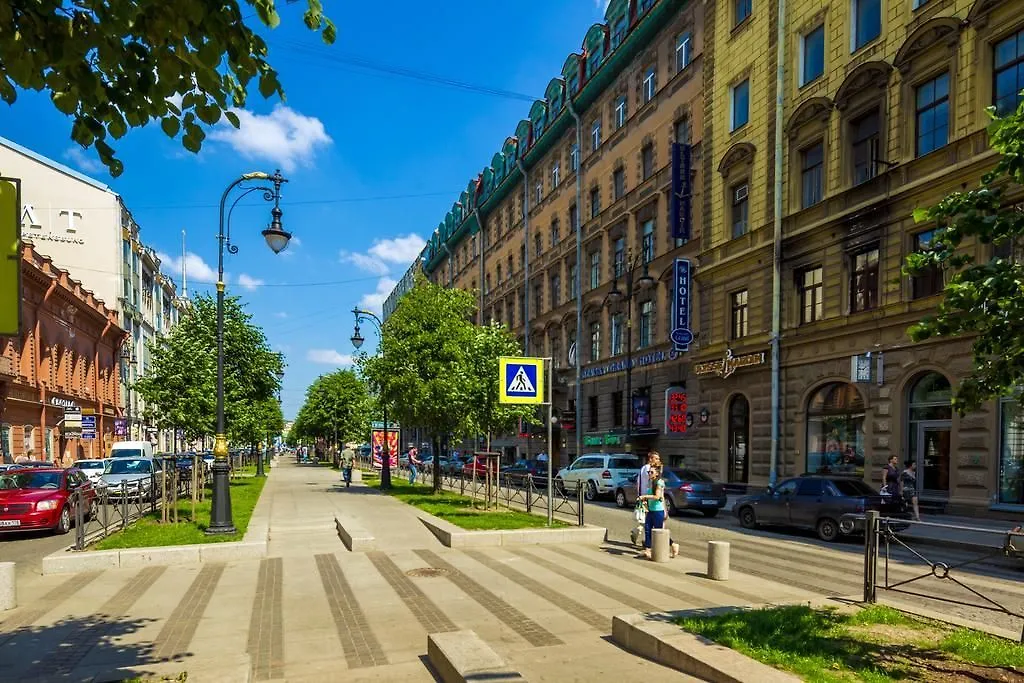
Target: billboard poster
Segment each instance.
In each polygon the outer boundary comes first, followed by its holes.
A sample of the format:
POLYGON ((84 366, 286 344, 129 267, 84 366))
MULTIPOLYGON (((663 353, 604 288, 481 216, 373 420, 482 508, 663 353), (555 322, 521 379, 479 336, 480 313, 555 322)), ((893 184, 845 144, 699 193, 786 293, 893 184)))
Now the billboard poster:
POLYGON ((122 437, 127 436, 128 432, 127 423, 127 418, 119 417, 114 417, 114 432, 115 436, 122 437))
MULTIPOLYGON (((371 430, 372 464, 374 468, 382 468, 382 457, 384 442, 384 428, 371 430)), ((400 450, 399 436, 401 432, 392 429, 388 431, 388 438, 389 468, 398 468, 398 457, 400 450)))

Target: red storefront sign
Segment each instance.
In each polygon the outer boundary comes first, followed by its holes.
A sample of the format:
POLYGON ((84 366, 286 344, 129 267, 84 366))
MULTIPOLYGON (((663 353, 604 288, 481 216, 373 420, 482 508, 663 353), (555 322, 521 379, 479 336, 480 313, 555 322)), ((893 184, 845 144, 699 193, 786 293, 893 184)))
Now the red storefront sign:
POLYGON ((666 390, 665 411, 665 434, 682 434, 687 432, 687 411, 688 407, 687 396, 685 389, 678 387, 671 387, 666 390))

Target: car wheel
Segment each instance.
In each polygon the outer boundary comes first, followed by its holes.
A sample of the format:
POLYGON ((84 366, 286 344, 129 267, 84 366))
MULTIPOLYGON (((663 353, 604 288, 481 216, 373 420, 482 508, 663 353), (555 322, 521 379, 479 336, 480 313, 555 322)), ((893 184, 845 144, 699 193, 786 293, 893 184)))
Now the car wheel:
POLYGON ((597 500, 598 494, 596 484, 592 481, 588 481, 585 490, 584 495, 586 500, 592 502, 597 500))
POLYGON ((70 531, 71 525, 71 515, 70 508, 65 505, 61 510, 57 525, 55 528, 55 533, 62 535, 66 534, 70 531))
POLYGON ((719 512, 719 508, 706 508, 702 510, 704 517, 709 518, 713 518, 717 516, 719 512))
POLYGON ((752 529, 757 527, 756 515, 752 507, 747 506, 741 509, 738 514, 740 523, 744 528, 752 529))
POLYGON ((615 494, 615 500, 618 507, 623 508, 627 507, 627 503, 624 491, 622 489, 618 489, 615 494))
POLYGON ((831 542, 836 540, 840 533, 838 522, 830 518, 822 518, 817 525, 817 534, 820 539, 827 542, 831 542))

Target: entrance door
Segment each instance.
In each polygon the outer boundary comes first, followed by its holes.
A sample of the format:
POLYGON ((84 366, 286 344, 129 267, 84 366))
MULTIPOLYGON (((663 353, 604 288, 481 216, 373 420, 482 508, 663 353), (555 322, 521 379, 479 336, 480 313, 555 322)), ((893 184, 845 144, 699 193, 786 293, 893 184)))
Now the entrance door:
POLYGON ((727 477, 729 483, 747 483, 749 472, 749 403, 743 395, 737 395, 731 400, 729 412, 728 450, 727 477))
POLYGON ((922 498, 936 498, 947 499, 949 495, 950 451, 951 426, 949 421, 926 421, 917 423, 916 455, 919 486, 922 498))

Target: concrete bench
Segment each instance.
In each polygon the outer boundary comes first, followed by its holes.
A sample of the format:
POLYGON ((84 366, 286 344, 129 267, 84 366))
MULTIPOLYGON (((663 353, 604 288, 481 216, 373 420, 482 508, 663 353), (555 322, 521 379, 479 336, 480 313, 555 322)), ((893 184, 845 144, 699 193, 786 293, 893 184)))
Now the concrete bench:
POLYGON ((340 539, 348 550, 352 552, 367 552, 375 549, 375 539, 370 532, 356 525, 353 521, 347 520, 343 523, 340 518, 335 517, 335 522, 338 535, 340 539))
POLYGON ((427 658, 442 683, 466 683, 474 681, 486 681, 490 683, 502 683, 508 681, 521 682, 525 680, 518 672, 512 669, 472 630, 432 634, 428 634, 427 658))

